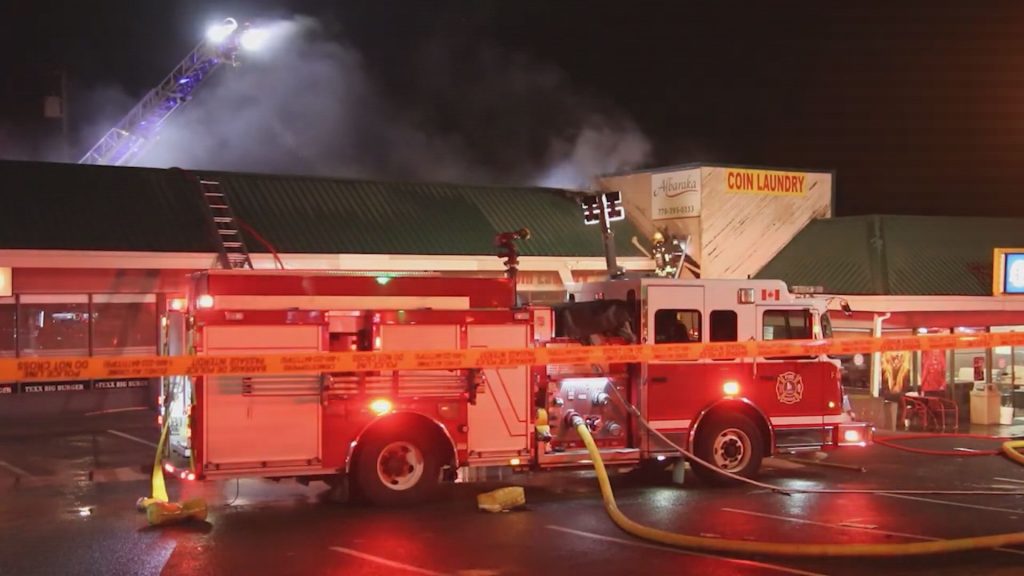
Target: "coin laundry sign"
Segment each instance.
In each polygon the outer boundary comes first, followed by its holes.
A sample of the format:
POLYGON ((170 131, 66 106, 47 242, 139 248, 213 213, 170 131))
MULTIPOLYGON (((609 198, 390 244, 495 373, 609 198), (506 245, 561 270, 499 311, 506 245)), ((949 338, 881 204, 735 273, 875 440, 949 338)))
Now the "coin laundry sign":
POLYGON ((743 169, 728 169, 725 176, 726 191, 732 193, 746 193, 793 196, 801 196, 805 194, 806 174, 775 171, 743 169))

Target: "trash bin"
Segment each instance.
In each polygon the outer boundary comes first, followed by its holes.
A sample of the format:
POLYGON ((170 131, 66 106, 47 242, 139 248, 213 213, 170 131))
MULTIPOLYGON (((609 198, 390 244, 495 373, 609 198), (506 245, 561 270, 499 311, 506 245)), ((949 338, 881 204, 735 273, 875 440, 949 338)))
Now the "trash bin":
POLYGON ((1013 403, 1013 397, 1011 393, 1002 394, 1001 401, 999 423, 1001 425, 1012 425, 1014 421, 1015 409, 1013 403))
POLYGON ((1013 388, 1007 392, 1002 393, 1002 396, 999 407, 999 423, 1006 426, 1012 425, 1014 422, 1014 401, 1013 388))
POLYGON ((970 393, 970 421, 973 424, 990 425, 998 424, 1000 419, 1001 395, 994 385, 983 383, 976 383, 973 390, 970 393))

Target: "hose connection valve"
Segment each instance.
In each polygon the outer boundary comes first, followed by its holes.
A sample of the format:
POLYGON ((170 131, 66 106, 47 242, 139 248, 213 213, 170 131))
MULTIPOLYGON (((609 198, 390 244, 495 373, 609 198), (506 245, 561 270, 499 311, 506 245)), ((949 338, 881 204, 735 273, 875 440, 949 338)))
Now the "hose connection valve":
POLYGON ((574 410, 568 410, 563 417, 566 425, 574 429, 581 424, 586 424, 584 417, 574 410))

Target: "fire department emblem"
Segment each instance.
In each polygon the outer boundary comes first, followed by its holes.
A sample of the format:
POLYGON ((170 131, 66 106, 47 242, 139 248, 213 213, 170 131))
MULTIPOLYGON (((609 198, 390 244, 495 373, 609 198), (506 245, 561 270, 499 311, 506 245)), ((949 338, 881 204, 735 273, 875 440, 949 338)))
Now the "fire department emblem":
POLYGON ((794 404, 801 401, 804 389, 804 385, 801 376, 793 372, 785 372, 778 376, 776 384, 776 392, 779 401, 785 404, 794 404))

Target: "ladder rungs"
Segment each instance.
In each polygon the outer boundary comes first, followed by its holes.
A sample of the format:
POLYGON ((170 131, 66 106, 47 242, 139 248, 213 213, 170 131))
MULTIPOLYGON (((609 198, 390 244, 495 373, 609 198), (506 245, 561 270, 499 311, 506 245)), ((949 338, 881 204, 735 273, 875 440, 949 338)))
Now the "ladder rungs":
POLYGON ((220 242, 222 263, 225 267, 233 269, 248 268, 253 268, 251 260, 239 229, 235 221, 226 193, 219 188, 219 182, 201 180, 201 191, 210 210, 209 214, 214 224, 216 235, 220 242))

